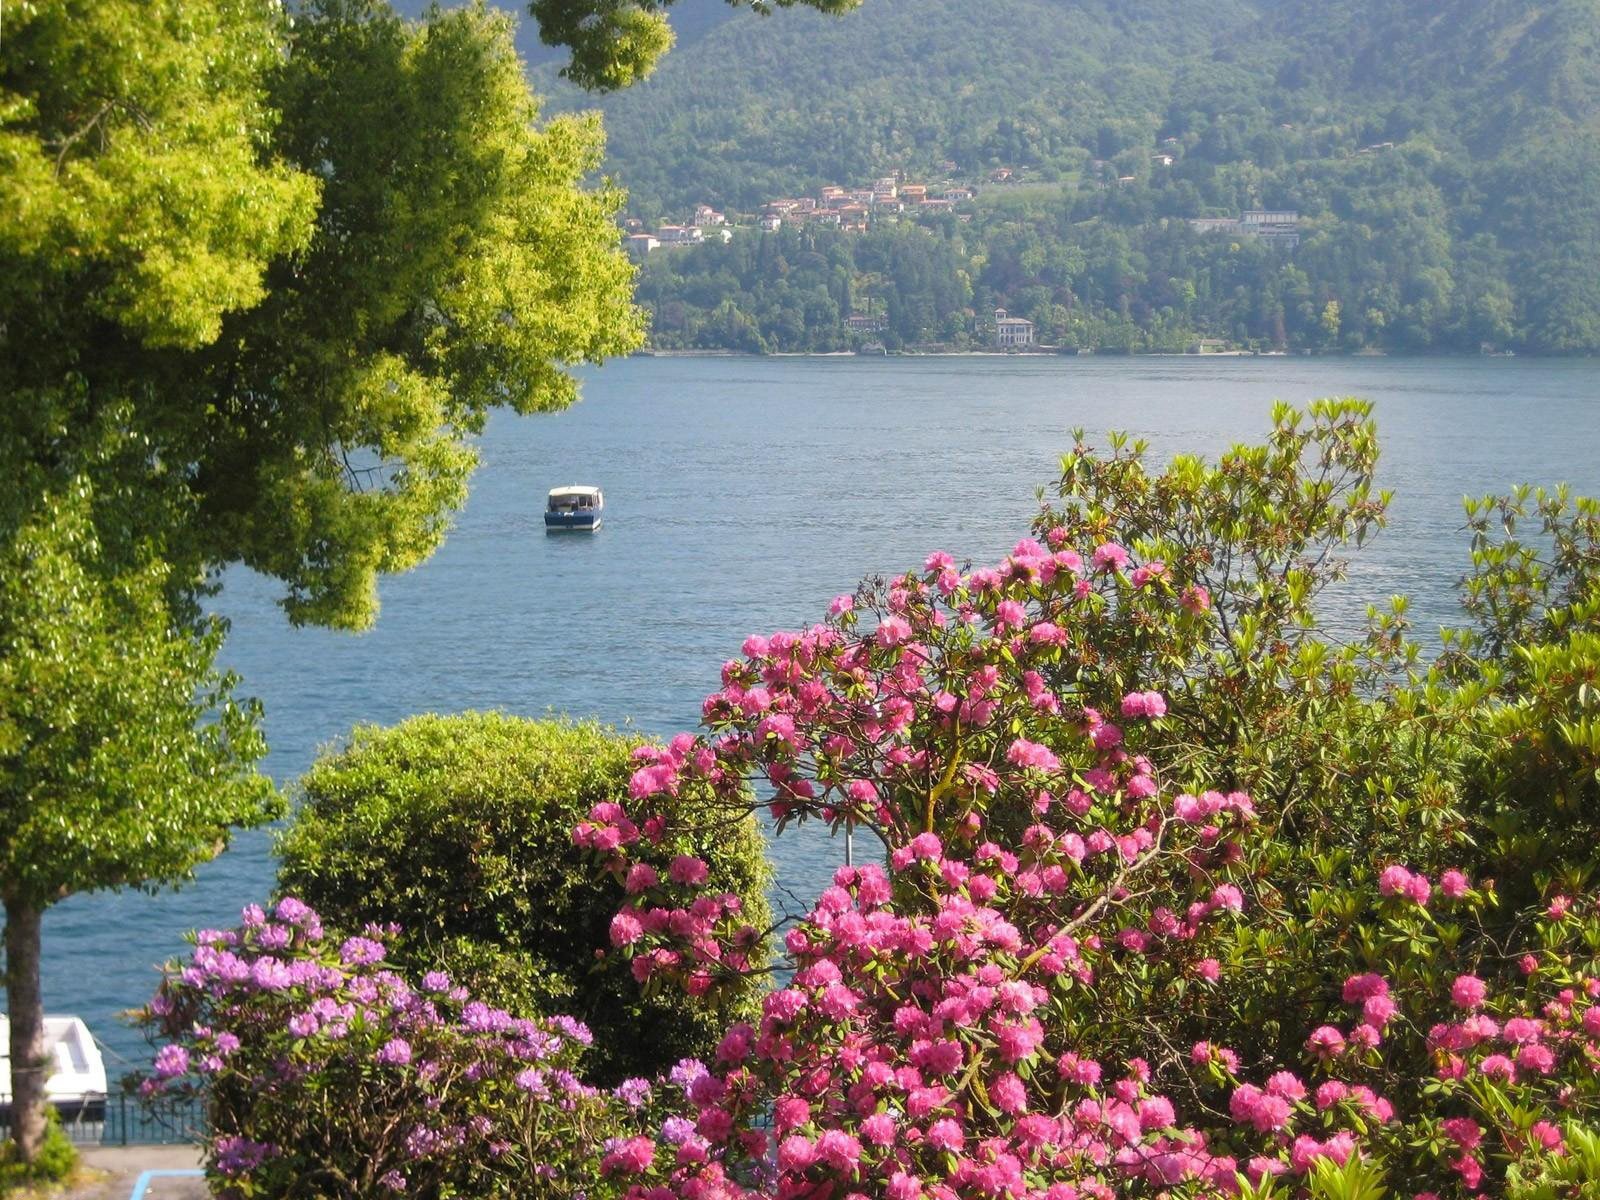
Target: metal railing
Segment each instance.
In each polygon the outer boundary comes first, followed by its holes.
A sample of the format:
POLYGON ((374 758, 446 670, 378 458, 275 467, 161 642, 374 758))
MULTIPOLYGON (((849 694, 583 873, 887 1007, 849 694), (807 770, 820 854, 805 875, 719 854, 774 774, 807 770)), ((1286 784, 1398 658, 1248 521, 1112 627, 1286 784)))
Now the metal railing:
POLYGON ((162 1099, 150 1101, 124 1093, 105 1098, 104 1104, 86 1103, 78 1112, 62 1115, 61 1128, 68 1138, 76 1144, 132 1145, 179 1144, 200 1142, 205 1138, 204 1107, 199 1099, 162 1099))

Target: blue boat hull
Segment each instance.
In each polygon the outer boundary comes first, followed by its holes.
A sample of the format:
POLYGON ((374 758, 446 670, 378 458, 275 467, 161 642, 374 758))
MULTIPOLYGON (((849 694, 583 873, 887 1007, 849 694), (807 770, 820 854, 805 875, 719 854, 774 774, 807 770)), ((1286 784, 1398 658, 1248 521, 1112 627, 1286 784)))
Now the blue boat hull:
POLYGON ((547 533, 575 531, 586 532, 597 530, 601 523, 601 515, 597 512, 559 512, 545 511, 544 518, 547 533))

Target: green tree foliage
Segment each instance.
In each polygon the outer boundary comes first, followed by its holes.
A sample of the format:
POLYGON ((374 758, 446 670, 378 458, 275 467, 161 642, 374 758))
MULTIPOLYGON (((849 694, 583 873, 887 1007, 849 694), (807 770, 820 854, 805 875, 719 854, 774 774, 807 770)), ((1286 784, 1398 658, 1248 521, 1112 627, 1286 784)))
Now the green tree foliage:
MULTIPOLYGON (((675 40, 666 14, 676 0, 530 0, 529 10, 538 22, 541 40, 547 45, 569 47, 572 59, 560 73, 582 87, 598 90, 612 90, 625 87, 648 75, 675 40)), ((780 8, 790 8, 800 3, 824 13, 839 14, 857 7, 862 0, 726 0, 732 7, 747 7, 765 16, 780 8)))
MULTIPOLYGON (((1587 0, 1511 0, 1507 4, 1291 3, 1061 5, 1047 0, 1002 0, 978 7, 952 0, 881 0, 838 28, 799 19, 757 41, 753 31, 724 25, 683 51, 648 86, 605 103, 614 164, 642 216, 681 216, 699 201, 756 213, 767 200, 835 183, 860 184, 896 168, 931 184, 949 177, 981 188, 965 234, 977 313, 1001 306, 1037 321, 1046 340, 1087 347, 1176 350, 1204 337, 1262 349, 1591 352, 1600 345, 1600 293, 1589 265, 1600 253, 1600 20, 1587 0), (1303 216, 1301 246, 1277 251, 1243 234, 1194 234, 1187 220, 1259 207, 1295 209, 1303 216), (1015 167, 1024 184, 989 185, 990 169, 1015 167), (1337 301, 1342 325, 1331 338, 1320 318, 1337 301)), ((772 345, 777 327, 737 292, 723 292, 709 309, 730 298, 772 345)), ((939 342, 946 314, 906 340, 939 342)), ((809 341, 839 340, 840 328, 811 327, 809 341)))
MULTIPOLYGON (((310 0, 290 14, 268 0, 30 1, 8 6, 0 46, 0 397, 0 586, 7 598, 0 691, 5 764, 0 894, 5 899, 14 1061, 38 1059, 38 910, 64 892, 178 878, 221 846, 228 825, 263 820, 272 807, 246 768, 261 754, 250 711, 234 709, 210 666, 221 631, 199 618, 199 600, 221 566, 239 560, 285 581, 290 619, 358 629, 375 619, 377 575, 412 567, 435 549, 465 494, 473 436, 497 405, 523 412, 561 408, 576 396, 567 367, 633 348, 641 333, 613 220, 620 193, 580 182, 600 161, 599 123, 562 117, 542 125, 513 48, 511 18, 476 5, 406 23, 377 0, 310 0)), ((31 1161, 43 1130, 36 1097, 19 1086, 20 1154, 31 1161)))
POLYGON ((96 497, 89 477, 79 477, 49 494, 0 541, 0 899, 5 915, 5 950, 16 1138, 23 1162, 35 1162, 44 1132, 42 1011, 38 979, 41 915, 48 906, 74 892, 180 881, 226 846, 230 827, 261 824, 279 813, 275 791, 252 767, 265 750, 254 707, 231 700, 232 679, 212 666, 224 632, 218 620, 174 618, 167 565, 157 553, 138 554, 98 539, 92 514, 97 500, 126 503, 134 497, 96 497))
MULTIPOLYGON (((310 903, 329 921, 357 932, 367 922, 401 922, 408 936, 399 959, 414 974, 445 965, 481 998, 519 1013, 565 1012, 584 1020, 596 1035, 590 1059, 601 1076, 613 1082, 629 1075, 653 1075, 688 1055, 709 1055, 728 1025, 753 1013, 760 988, 758 977, 697 1002, 669 988, 641 994, 625 958, 610 954, 609 926, 624 893, 615 882, 596 883, 585 854, 573 847, 571 831, 596 805, 624 801, 639 740, 589 725, 533 721, 492 713, 422 716, 390 728, 360 727, 343 750, 322 758, 302 780, 303 801, 280 843, 280 889, 310 903)), ((764 892, 770 877, 759 830, 748 820, 703 830, 701 851, 717 888, 738 894, 757 928, 770 923, 764 892)))
POLYGON ((466 442, 498 404, 524 412, 564 407, 576 394, 565 365, 631 349, 639 335, 628 292, 631 275, 610 221, 620 195, 578 183, 599 161, 600 131, 592 119, 560 118, 542 127, 511 44, 510 19, 475 6, 407 24, 374 2, 310 4, 290 27, 252 4, 172 7, 165 32, 112 5, 102 19, 146 32, 185 70, 111 72, 112 85, 134 78, 156 94, 119 98, 87 67, 97 43, 65 4, 34 4, 9 20, 0 62, 8 154, 27 169, 6 173, 13 196, 0 231, 0 389, 16 399, 0 417, 20 455, 69 465, 82 451, 74 435, 112 404, 127 403, 132 428, 148 443, 148 466, 180 496, 181 534, 168 530, 167 550, 189 555, 179 578, 236 559, 286 580, 291 619, 360 628, 374 619, 376 575, 413 566, 436 547, 463 495, 473 456, 466 442), (173 199, 139 210, 153 225, 129 241, 121 206, 144 191, 173 199), (176 131, 156 127, 163 154, 149 149, 146 112, 169 115, 176 131), (186 195, 212 197, 215 229, 186 195), (197 92, 230 97, 214 118, 197 92))

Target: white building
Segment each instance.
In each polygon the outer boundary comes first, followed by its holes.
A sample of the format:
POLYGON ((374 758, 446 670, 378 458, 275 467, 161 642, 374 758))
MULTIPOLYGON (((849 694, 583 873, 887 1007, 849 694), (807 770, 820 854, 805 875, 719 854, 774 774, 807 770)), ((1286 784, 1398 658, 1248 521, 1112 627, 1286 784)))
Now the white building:
POLYGON ((1011 317, 1004 308, 996 308, 995 313, 995 322, 996 328, 995 343, 997 347, 1007 348, 1031 346, 1035 344, 1035 327, 1032 321, 1022 318, 1011 317))
POLYGON ((690 245, 703 242, 704 232, 701 228, 690 226, 663 225, 658 228, 657 235, 661 245, 668 247, 690 245))
POLYGON ((701 204, 696 207, 693 225, 699 228, 705 228, 726 225, 726 217, 724 213, 715 210, 707 205, 701 204))
POLYGON ((630 234, 625 240, 625 247, 628 254, 636 260, 643 258, 652 251, 659 248, 661 244, 657 238, 647 233, 630 234))
POLYGON ((766 232, 775 232, 779 230, 783 224, 783 220, 782 216, 775 213, 771 213, 763 216, 760 220, 760 228, 766 232))

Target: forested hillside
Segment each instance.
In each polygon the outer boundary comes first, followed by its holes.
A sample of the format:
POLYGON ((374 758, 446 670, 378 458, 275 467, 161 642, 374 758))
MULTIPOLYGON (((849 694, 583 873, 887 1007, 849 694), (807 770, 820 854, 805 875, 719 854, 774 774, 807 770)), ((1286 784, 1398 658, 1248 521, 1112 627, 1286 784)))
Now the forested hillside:
MULTIPOLYGON (((844 19, 790 11, 771 21, 745 16, 697 31, 646 84, 604 101, 612 166, 646 223, 685 217, 699 201, 754 215, 773 196, 813 194, 823 184, 859 185, 896 169, 917 180, 976 183, 980 194, 949 218, 875 223, 869 235, 786 229, 767 245, 711 245, 650 255, 642 274, 640 297, 655 310, 657 344, 782 349, 840 348, 869 340, 844 325, 850 314, 882 314, 886 343, 980 344, 987 336, 982 315, 998 305, 1035 320, 1043 341, 1103 348, 1172 349, 1206 337, 1259 348, 1574 352, 1600 349, 1600 0, 1112 0, 872 0, 844 19), (1300 213, 1298 247, 1193 230, 1188 220, 1260 207, 1300 213), (997 167, 1012 167, 1021 182, 990 183, 997 167)), ((593 105, 545 76, 556 106, 593 105)))

